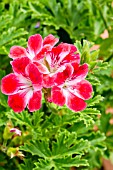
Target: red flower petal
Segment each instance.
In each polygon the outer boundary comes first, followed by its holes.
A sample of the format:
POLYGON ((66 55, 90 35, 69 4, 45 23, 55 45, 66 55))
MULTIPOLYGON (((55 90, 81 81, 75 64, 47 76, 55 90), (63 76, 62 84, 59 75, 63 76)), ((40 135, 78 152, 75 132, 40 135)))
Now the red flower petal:
POLYGON ((38 60, 43 59, 46 55, 46 51, 47 53, 50 49, 50 45, 45 45, 47 46, 44 46, 41 50, 33 59, 34 60, 38 60))
POLYGON ((67 64, 67 65, 64 66, 66 67, 64 71, 62 72, 57 73, 57 75, 55 79, 55 83, 58 85, 60 85, 64 83, 65 83, 65 82, 68 77, 69 79, 73 72, 73 66, 72 68, 71 64, 67 64))
POLYGON ((46 53, 46 59, 50 66, 54 67, 57 65, 55 64, 60 64, 60 63, 64 58, 65 56, 69 54, 70 50, 70 45, 69 45, 66 43, 62 43, 60 44, 56 47, 52 48, 52 50, 46 53))
POLYGON ((35 56, 33 60, 39 60, 44 58, 45 54, 47 51, 47 49, 46 48, 42 48, 42 50, 35 56))
POLYGON ((14 59, 20 57, 26 57, 27 55, 26 49, 20 46, 12 46, 10 50, 10 52, 9 57, 14 59))
POLYGON ((73 75, 76 74, 80 66, 77 62, 74 62, 70 64, 73 66, 74 70, 73 75))
POLYGON ((8 97, 8 105, 12 108, 14 112, 20 112, 24 110, 27 104, 27 100, 25 99, 25 95, 18 93, 17 94, 11 95, 8 97))
POLYGON ((32 56, 32 57, 36 57, 34 56, 41 50, 43 41, 41 35, 40 34, 36 34, 31 36, 30 36, 28 40, 28 49, 30 53, 32 56))
POLYGON ((11 63, 14 73, 15 72, 19 74, 21 74, 25 75, 25 70, 26 66, 30 63, 30 59, 26 57, 22 57, 20 58, 14 59, 11 63))
POLYGON ((79 96, 77 96, 83 99, 88 100, 90 97, 91 99, 91 94, 93 90, 92 87, 92 85, 86 80, 82 80, 82 81, 76 84, 76 86, 77 92, 79 96))
POLYGON ((10 74, 4 77, 1 82, 1 89, 2 93, 7 94, 8 95, 13 94, 18 91, 19 87, 19 81, 16 75, 12 73, 13 74, 10 74))
POLYGON ((85 62, 85 64, 81 65, 78 70, 75 74, 76 74, 76 77, 80 77, 79 76, 83 79, 87 76, 88 72, 88 66, 85 62))
POLYGON ((40 91, 36 91, 38 92, 34 92, 28 103, 28 108, 30 112, 32 112, 40 109, 41 107, 41 106, 42 92, 40 91))
POLYGON ((53 47, 59 40, 60 39, 56 38, 51 34, 48 35, 48 36, 44 38, 43 45, 48 45, 49 43, 50 47, 53 47))
POLYGON ((87 105, 84 101, 83 99, 79 98, 71 93, 69 92, 68 91, 66 98, 66 103, 67 107, 68 107, 72 110, 76 112, 79 111, 81 111, 85 109, 87 105))
POLYGON ((60 64, 71 63, 78 63, 79 65, 80 61, 80 55, 78 53, 76 54, 69 53, 61 62, 60 64))
POLYGON ((47 67, 43 64, 38 62, 33 62, 37 67, 40 72, 44 74, 49 74, 51 72, 49 72, 47 67))
POLYGON ((40 90, 42 87, 42 72, 41 74, 35 64, 30 63, 26 68, 26 74, 32 82, 34 90, 40 90))
POLYGON ((49 75, 43 75, 43 85, 45 88, 49 88, 53 86, 54 85, 55 79, 56 76, 54 75, 50 77, 49 75))
POLYGON ((57 46, 58 47, 53 48, 53 50, 55 53, 56 54, 64 55, 63 56, 62 58, 68 54, 69 54, 70 50, 70 45, 66 43, 62 43, 57 46), (62 54, 60 54, 60 53, 61 53, 62 54))
POLYGON ((62 91, 59 87, 54 86, 51 91, 51 98, 52 102, 53 102, 58 105, 61 106, 63 106, 65 103, 65 97, 62 91))
POLYGON ((70 85, 74 84, 81 81, 81 80, 85 79, 86 75, 87 77, 88 71, 88 65, 86 63, 78 67, 78 64, 76 63, 72 63, 72 64, 74 68, 74 72, 71 78, 70 85))
POLYGON ((77 49, 73 44, 69 44, 70 46, 70 53, 73 53, 77 51, 77 49))

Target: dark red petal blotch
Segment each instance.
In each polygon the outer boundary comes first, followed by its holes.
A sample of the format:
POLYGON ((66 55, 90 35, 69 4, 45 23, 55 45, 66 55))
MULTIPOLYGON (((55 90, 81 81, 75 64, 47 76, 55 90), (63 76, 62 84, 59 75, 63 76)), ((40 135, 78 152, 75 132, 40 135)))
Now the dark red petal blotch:
POLYGON ((54 86, 52 89, 51 93, 51 97, 52 101, 53 102, 58 105, 61 106, 63 106, 64 105, 66 101, 65 102, 65 97, 62 91, 62 89, 58 88, 60 87, 54 86))
POLYGON ((19 74, 25 75, 25 70, 26 66, 30 63, 30 59, 27 57, 23 57, 15 59, 11 62, 11 64, 14 72, 15 72, 19 74))
POLYGON ((27 102, 25 98, 25 95, 23 95, 19 93, 13 95, 10 95, 8 98, 8 104, 13 110, 13 111, 17 112, 21 112, 25 109, 27 102))
POLYGON ((28 108, 30 112, 33 112, 40 109, 41 107, 41 106, 42 92, 40 91, 36 91, 38 92, 34 92, 28 103, 28 108))
POLYGON ((91 95, 93 91, 92 85, 86 80, 83 80, 77 84, 76 87, 76 88, 81 96, 81 98, 84 98, 82 99, 87 100, 91 98, 91 95))
POLYGON ((26 49, 20 46, 12 46, 10 50, 9 57, 15 59, 15 58, 26 57, 27 56, 26 49))
POLYGON ((19 85, 19 81, 16 75, 12 73, 8 75, 3 78, 1 82, 1 89, 2 93, 9 95, 14 93, 17 92, 19 85))
POLYGON ((81 111, 85 109, 87 105, 84 101, 84 100, 78 97, 71 93, 68 93, 66 104, 70 109, 76 112, 79 111, 81 111))

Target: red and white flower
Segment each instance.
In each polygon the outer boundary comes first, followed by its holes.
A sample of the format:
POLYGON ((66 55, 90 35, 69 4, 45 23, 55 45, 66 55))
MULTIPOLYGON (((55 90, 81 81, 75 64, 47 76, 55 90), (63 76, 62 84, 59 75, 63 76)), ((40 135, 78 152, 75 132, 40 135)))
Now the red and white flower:
POLYGON ((52 34, 50 34, 46 37, 45 37, 43 41, 41 34, 40 36, 40 34, 37 34, 30 36, 28 40, 28 42, 27 49, 24 48, 20 46, 13 46, 11 47, 9 57, 13 59, 19 58, 22 57, 27 57, 31 60, 38 60, 44 57, 44 56, 47 51, 52 49, 55 44, 59 41, 59 39, 54 37, 52 34))
POLYGON ((85 101, 91 98, 91 94, 93 90, 91 84, 85 79, 87 75, 88 71, 88 66, 86 63, 80 66, 80 57, 78 52, 77 54, 77 49, 74 45, 65 43, 60 43, 58 46, 54 47, 57 42, 58 42, 58 38, 56 38, 51 34, 44 38, 44 41, 39 33, 31 36, 28 40, 28 44, 26 49, 20 46, 13 46, 10 50, 9 57, 13 59, 11 62, 12 68, 14 72, 4 77, 2 81, 1 89, 4 94, 8 95, 8 105, 16 112, 20 112, 24 110, 27 106, 30 112, 36 111, 36 110, 40 109, 41 105, 42 93, 42 89, 44 86, 46 92, 45 97, 49 102, 53 102, 60 106, 67 105, 67 107, 74 111, 80 111, 85 109, 87 105, 85 101))
POLYGON ((54 81, 57 74, 58 73, 63 71, 64 69, 65 71, 66 64, 72 63, 75 62, 79 64, 80 62, 80 57, 78 53, 74 53, 77 52, 77 48, 73 45, 65 43, 62 43, 57 46, 58 47, 53 47, 51 51, 48 51, 45 56, 45 57, 40 60, 36 62, 35 63, 40 71, 41 72, 44 74, 43 77, 43 86, 47 88, 52 86, 54 85, 54 81))
POLYGON ((15 128, 11 128, 10 131, 11 132, 15 133, 16 135, 21 136, 21 132, 22 133, 19 129, 15 128))
POLYGON ((29 63, 29 58, 27 61, 25 56, 25 61, 26 62, 22 63, 22 68, 20 64, 22 59, 23 62, 23 58, 21 59, 15 60, 12 62, 13 68, 15 72, 10 74, 6 76, 2 79, 1 88, 2 92, 7 95, 9 95, 8 98, 8 105, 16 112, 20 112, 24 110, 26 106, 27 106, 30 112, 40 109, 41 105, 42 92, 41 91, 42 87, 42 83, 43 75, 41 74, 35 64, 29 63))
POLYGON ((80 66, 76 63, 74 63, 71 65, 67 64, 65 70, 62 72, 58 73, 56 78, 55 81, 56 86, 52 87, 51 94, 51 101, 60 106, 63 106, 65 103, 67 106, 67 107, 74 111, 80 111, 85 109, 87 105, 84 100, 87 100, 91 98, 91 94, 93 89, 92 88, 91 84, 86 80, 84 80, 88 72, 88 65, 86 64, 84 64, 80 66))

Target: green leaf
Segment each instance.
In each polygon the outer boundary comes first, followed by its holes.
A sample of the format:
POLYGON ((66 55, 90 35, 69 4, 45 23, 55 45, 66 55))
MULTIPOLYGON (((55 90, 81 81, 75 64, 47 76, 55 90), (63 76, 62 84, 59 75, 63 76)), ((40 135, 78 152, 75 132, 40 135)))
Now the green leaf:
POLYGON ((85 140, 82 139, 79 141, 76 140, 76 133, 63 132, 57 135, 56 136, 56 142, 52 142, 52 149, 50 152, 49 146, 49 142, 48 140, 44 141, 28 142, 30 143, 26 144, 25 145, 20 147, 20 149, 31 153, 33 155, 37 155, 46 159, 55 159, 63 157, 69 155, 67 156, 74 154, 79 154, 81 155, 85 153, 83 152, 88 150, 87 149, 89 146, 89 144, 87 140, 83 141, 85 140))
POLYGON ((60 168, 62 164, 62 167, 69 167, 70 168, 72 166, 78 167, 83 166, 88 166, 89 165, 87 160, 83 159, 81 159, 81 156, 75 156, 74 158, 67 156, 69 157, 67 157, 60 159, 55 159, 55 165, 59 168, 60 168))
POLYGON ((19 168, 20 166, 20 170, 24 170, 22 169, 27 170, 32 170, 34 166, 32 159, 31 158, 29 159, 24 159, 24 163, 26 164, 20 164, 19 168))
POLYGON ((93 61, 97 60, 99 54, 99 50, 94 50, 96 51, 92 51, 91 54, 91 61, 93 61))
POLYGON ((95 70, 94 68, 93 71, 94 73, 98 72, 97 73, 102 70, 106 70, 109 66, 108 62, 104 62, 101 60, 100 59, 97 63, 95 70))
POLYGON ((33 155, 36 155, 44 159, 38 159, 38 161, 40 161, 35 163, 36 167, 34 170, 43 169, 50 170, 53 166, 55 169, 59 169, 64 167, 77 166, 75 167, 84 166, 88 166, 88 164, 87 160, 81 158, 83 157, 80 156, 84 155, 84 152, 88 152, 87 151, 90 146, 88 141, 82 139, 78 141, 76 138, 76 133, 74 132, 71 133, 67 131, 63 132, 61 132, 55 135, 56 141, 47 140, 42 140, 38 141, 38 140, 34 142, 30 141, 22 146, 20 146, 20 150, 27 151, 25 152, 29 152, 33 155), (75 154, 79 155, 72 158, 73 155, 77 155, 75 154))
POLYGON ((14 112, 11 110, 10 111, 6 113, 9 119, 10 118, 16 120, 18 124, 24 125, 28 125, 26 126, 30 127, 28 126, 32 127, 31 116, 27 111, 24 111, 20 113, 19 114, 14 112))
POLYGON ((5 14, 7 15, 1 15, 0 18, 0 33, 5 27, 6 29, 6 27, 11 21, 13 17, 9 15, 5 14))
POLYGON ((82 160, 80 156, 76 156, 73 158, 69 156, 64 158, 59 159, 55 159, 53 163, 53 161, 45 160, 43 160, 39 159, 40 162, 39 163, 35 163, 36 166, 37 167, 32 170, 39 170, 41 169, 50 170, 53 166, 55 170, 62 170, 66 169, 66 167, 70 168, 72 166, 78 167, 83 166, 87 166, 89 165, 87 161, 88 160, 83 159, 82 160))
POLYGON ((57 141, 58 142, 53 142, 52 145, 52 155, 54 155, 56 157, 60 157, 68 155, 68 156, 74 154, 83 154, 84 149, 86 152, 88 145, 89 147, 88 142, 89 141, 83 141, 82 139, 79 141, 76 140, 76 133, 72 132, 72 133, 63 132, 61 133, 57 136, 56 135, 57 141), (62 145, 62 150, 61 148, 62 145), (60 152, 60 156, 59 154, 60 152))
POLYGON ((29 152, 33 155, 37 155, 41 157, 46 158, 51 156, 51 151, 50 153, 49 145, 48 141, 36 141, 35 143, 33 142, 29 142, 29 144, 25 144, 25 145, 20 147, 20 150, 23 150, 29 152))
POLYGON ((90 73, 88 73, 88 75, 87 79, 92 85, 97 86, 101 85, 100 81, 98 77, 90 73))
POLYGON ((102 101, 103 101, 104 97, 100 96, 102 95, 98 95, 93 98, 87 101, 88 107, 93 106, 98 103, 102 101))
POLYGON ((14 39, 27 34, 27 30, 26 32, 23 28, 17 29, 15 28, 17 27, 12 27, 10 28, 6 31, 2 33, 0 42, 0 46, 5 45, 7 43, 8 43, 14 39))
POLYGON ((0 105, 1 105, 7 108, 8 106, 7 101, 7 97, 3 94, 0 92, 0 105))
POLYGON ((86 126, 87 127, 93 125, 95 121, 93 120, 97 118, 97 115, 100 115, 100 111, 95 108, 86 108, 84 111, 80 112, 78 112, 78 117, 77 121, 80 122, 78 121, 83 121, 86 126))
POLYGON ((40 158, 38 163, 37 161, 35 164, 36 167, 32 169, 35 170, 41 170, 42 169, 47 170, 51 170, 52 167, 54 167, 54 163, 50 160, 46 159, 45 160, 41 159, 40 158))

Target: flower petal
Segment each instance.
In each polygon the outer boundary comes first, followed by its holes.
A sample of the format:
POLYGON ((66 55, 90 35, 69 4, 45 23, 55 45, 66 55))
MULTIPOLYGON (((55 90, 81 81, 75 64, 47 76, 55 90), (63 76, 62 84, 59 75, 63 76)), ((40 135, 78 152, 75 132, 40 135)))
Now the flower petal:
POLYGON ((88 66, 85 62, 85 64, 81 65, 77 71, 78 72, 76 72, 72 75, 77 78, 83 79, 87 76, 88 72, 88 66))
POLYGON ((37 90, 35 91, 42 89, 42 77, 43 79, 42 72, 41 74, 35 64, 29 63, 31 64, 27 65, 26 70, 26 74, 32 82, 34 90, 37 90))
POLYGON ((51 98, 52 102, 53 102, 58 105, 61 106, 63 106, 65 103, 65 97, 63 93, 62 89, 56 86, 54 86, 51 91, 51 98))
POLYGON ((15 128, 11 128, 10 131, 10 132, 14 132, 16 135, 21 136, 21 132, 22 133, 19 129, 15 128))
POLYGON ((10 50, 9 57, 14 59, 20 57, 26 57, 27 55, 26 49, 20 46, 12 46, 10 50))
POLYGON ((40 52, 32 59, 35 61, 37 61, 44 58, 46 54, 46 53, 49 49, 50 47, 46 45, 46 46, 42 48, 40 52))
POLYGON ((5 95, 10 95, 16 93, 18 91, 19 87, 19 82, 18 77, 14 74, 12 73, 8 75, 3 78, 1 82, 1 89, 2 93, 7 94, 5 95))
POLYGON ((12 61, 11 64, 14 72, 18 73, 19 74, 25 75, 25 70, 26 66, 30 63, 30 59, 26 57, 20 57, 22 58, 17 58, 12 61))
POLYGON ((46 55, 46 59, 47 61, 50 66, 55 67, 57 63, 58 64, 60 65, 60 63, 66 55, 68 55, 70 51, 70 45, 69 45, 66 43, 62 43, 60 44, 56 47, 52 48, 52 50, 47 52, 46 55))
POLYGON ((77 49, 74 45, 65 43, 62 43, 57 46, 60 58, 59 61, 59 63, 62 62, 63 59, 70 53, 70 54, 74 54, 74 51, 75 53, 77 49))
POLYGON ((41 35, 40 34, 36 34, 31 36, 30 36, 28 40, 28 48, 29 52, 32 57, 33 59, 38 52, 39 54, 40 49, 41 51, 43 41, 41 35))
POLYGON ((77 49, 73 44, 69 44, 70 46, 70 53, 73 53, 77 51, 77 49))
POLYGON ((57 46, 58 47, 53 48, 54 55, 58 57, 56 58, 59 64, 61 62, 65 56, 69 54, 70 50, 70 45, 66 43, 62 43, 57 46))
POLYGON ((55 75, 51 76, 50 77, 47 73, 46 75, 43 75, 43 85, 45 88, 49 88, 53 86, 55 81, 55 77, 57 77, 55 75))
POLYGON ((70 85, 74 85, 79 82, 83 80, 83 78, 84 80, 88 73, 88 65, 86 63, 80 66, 76 63, 72 63, 74 70, 72 77, 71 75, 71 80, 66 84, 70 85))
POLYGON ((8 105, 12 108, 14 112, 22 112, 25 108, 27 104, 26 96, 22 93, 23 94, 19 93, 16 93, 18 94, 10 95, 8 98, 8 105))
POLYGON ((44 64, 40 62, 41 63, 37 62, 33 62, 37 67, 40 72, 44 74, 49 74, 50 73, 48 69, 44 64))
POLYGON ((80 61, 80 56, 77 52, 77 54, 70 53, 67 55, 66 56, 60 63, 60 65, 67 63, 78 63, 79 65, 80 61))
POLYGON ((49 34, 48 36, 44 38, 43 45, 48 45, 49 44, 51 48, 59 41, 59 39, 54 37, 52 34, 49 34))
POLYGON ((69 92, 67 92, 66 99, 66 103, 67 107, 70 107, 68 108, 76 112, 79 111, 81 111, 85 109, 87 105, 84 101, 84 100, 80 98, 69 92))
POLYGON ((72 68, 71 64, 67 64, 66 66, 65 64, 65 70, 61 71, 63 72, 58 72, 55 79, 55 83, 56 85, 60 85, 65 83, 66 79, 70 78, 71 74, 72 76, 73 70, 73 66, 72 68))
POLYGON ((93 90, 92 85, 86 80, 82 80, 81 82, 77 83, 75 87, 76 89, 76 95, 81 98, 85 100, 87 100, 91 98, 91 94, 93 90))
POLYGON ((40 109, 41 107, 42 91, 41 93, 41 91, 38 91, 34 92, 28 103, 28 108, 30 112, 32 112, 40 109))

